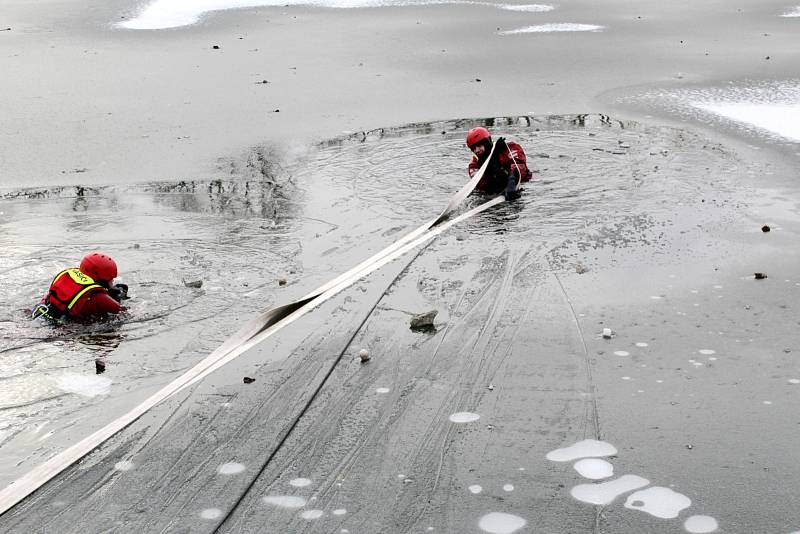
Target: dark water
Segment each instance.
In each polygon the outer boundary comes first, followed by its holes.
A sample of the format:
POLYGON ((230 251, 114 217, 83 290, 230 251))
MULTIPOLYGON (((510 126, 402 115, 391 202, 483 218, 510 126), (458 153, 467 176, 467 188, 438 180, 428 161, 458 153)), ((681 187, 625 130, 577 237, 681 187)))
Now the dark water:
MULTIPOLYGON (((699 253, 679 247, 680 228, 692 228, 709 220, 734 220, 734 210, 745 201, 738 189, 748 169, 722 148, 682 131, 621 122, 599 115, 535 118, 525 117, 419 124, 356 134, 322 143, 291 162, 275 162, 259 149, 217 181, 161 183, 133 187, 67 188, 6 191, 0 204, 0 265, 7 275, 0 279, 0 384, 0 463, 4 484, 111 419, 209 353, 255 313, 297 298, 365 259, 438 213, 465 180, 469 153, 462 143, 466 130, 478 123, 522 144, 536 177, 518 203, 504 204, 451 230, 460 240, 475 235, 495 236, 501 242, 535 242, 554 271, 615 265, 619 248, 641 248, 640 261, 658 264, 668 257, 675 262, 699 253), (77 264, 84 252, 101 250, 118 260, 121 280, 131 286, 128 316, 98 324, 55 327, 27 320, 28 312, 57 271, 77 264), (202 279, 202 288, 190 288, 183 283, 202 279), (99 375, 97 360, 103 361, 104 371, 99 375), (665 225, 679 229, 665 235, 665 225)), ((477 194, 466 201, 469 207, 485 200, 477 194)))

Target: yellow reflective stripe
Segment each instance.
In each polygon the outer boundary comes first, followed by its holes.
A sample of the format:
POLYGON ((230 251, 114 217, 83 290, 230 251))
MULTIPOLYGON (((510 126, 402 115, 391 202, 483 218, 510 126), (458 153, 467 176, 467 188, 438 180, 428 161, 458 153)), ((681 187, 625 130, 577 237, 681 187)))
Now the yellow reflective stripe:
POLYGON ((71 268, 66 271, 72 279, 75 282, 81 285, 88 285, 96 283, 92 278, 75 268, 71 268))
POLYGON ((84 288, 79 292, 77 294, 67 306, 67 310, 71 310, 80 297, 90 290, 96 288, 102 288, 102 286, 96 284, 92 284, 84 288))

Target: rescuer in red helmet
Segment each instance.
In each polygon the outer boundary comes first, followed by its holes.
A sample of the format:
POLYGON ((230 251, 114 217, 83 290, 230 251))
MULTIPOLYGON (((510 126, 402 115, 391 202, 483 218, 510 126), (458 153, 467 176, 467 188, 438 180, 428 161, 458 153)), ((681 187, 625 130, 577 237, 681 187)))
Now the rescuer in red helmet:
POLYGON ((118 273, 116 262, 111 257, 94 251, 83 258, 78 268, 68 268, 57 274, 51 283, 48 292, 34 309, 32 314, 33 318, 43 316, 51 320, 60 322, 70 318, 77 319, 97 318, 110 314, 117 314, 127 309, 119 303, 127 297, 128 286, 124 284, 112 284, 118 273))
MULTIPOLYGON (((514 142, 506 142, 501 138, 497 141, 500 152, 493 157, 494 163, 489 165, 485 173, 475 188, 491 194, 503 193, 507 200, 514 200, 520 196, 519 183, 530 181, 532 174, 526 163, 526 156, 521 146, 514 142)), ((485 127, 476 127, 469 131, 466 138, 466 144, 474 154, 467 169, 471 178, 481 167, 491 152, 494 145, 490 132, 485 127)))

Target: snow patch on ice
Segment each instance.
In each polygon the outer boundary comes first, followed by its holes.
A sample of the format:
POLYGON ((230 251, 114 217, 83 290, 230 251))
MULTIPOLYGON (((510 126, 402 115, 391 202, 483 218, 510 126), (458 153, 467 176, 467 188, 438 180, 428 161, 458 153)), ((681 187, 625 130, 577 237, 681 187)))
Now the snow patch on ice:
POLYGON ((684 524, 684 527, 686 531, 692 534, 705 534, 715 532, 718 528, 717 520, 712 517, 704 515, 694 515, 687 518, 684 524))
POLYGON ((482 487, 479 485, 469 485, 468 490, 473 494, 480 494, 482 491, 482 487))
POLYGON ((627 351, 619 350, 618 351, 614 351, 614 354, 617 356, 626 357, 624 356, 628 356, 631 354, 627 351))
POLYGON ((475 413, 469 412, 458 412, 450 415, 449 420, 454 423, 467 423, 476 421, 480 419, 480 415, 475 413))
POLYGON ((668 488, 656 486, 640 491, 635 492, 628 497, 625 503, 625 507, 631 509, 637 509, 659 518, 664 519, 671 519, 677 517, 681 511, 691 505, 691 500, 687 497, 668 488))
POLYGON ((285 508, 301 508, 307 504, 307 500, 304 498, 296 496, 277 495, 273 496, 266 496, 262 499, 264 503, 285 508))
POLYGON ((218 473, 224 475, 231 475, 240 473, 244 471, 245 467, 242 463, 230 462, 220 465, 217 470, 218 473))
POLYGON ((589 458, 580 460, 574 464, 574 468, 582 477, 594 480, 597 480, 607 478, 613 475, 613 465, 605 460, 593 458, 589 458))
POLYGON ((390 390, 390 388, 382 387, 376 388, 376 393, 383 394, 385 394, 389 392, 390 390))
POLYGON ((800 104, 775 104, 740 102, 738 103, 698 103, 693 105, 699 109, 716 114, 740 123, 745 123, 776 134, 782 137, 795 141, 800 141, 800 104))
POLYGON ((210 508, 200 511, 200 518, 211 520, 219 518, 222 514, 221 510, 217 508, 210 508))
POLYGON ((507 492, 511 492, 514 490, 514 486, 511 484, 506 484, 503 486, 503 490, 507 492))
POLYGON ((289 484, 294 487, 305 487, 311 485, 312 481, 310 479, 306 478, 295 478, 290 481, 289 484))
POLYGON ((578 500, 584 502, 597 505, 608 505, 621 495, 648 485, 650 481, 636 475, 625 475, 617 479, 607 482, 596 484, 583 484, 573 487, 570 492, 573 497, 578 500))
POLYGON ((511 534, 522 528, 526 525, 527 521, 521 517, 511 514, 496 512, 492 512, 480 518, 478 525, 480 529, 491 534, 511 534))
POLYGON ((570 461, 582 458, 586 458, 610 456, 617 454, 617 449, 609 443, 591 439, 587 439, 576 443, 568 447, 554 450, 548 453, 546 457, 549 461, 564 462, 570 461))
POLYGON ((114 464, 114 469, 118 471, 129 471, 133 469, 136 465, 131 461, 127 460, 123 460, 114 464))
POLYGON ((565 23, 548 23, 550 24, 533 25, 512 30, 500 31, 498 35, 511 35, 527 33, 540 33, 563 32, 598 32, 603 30, 605 26, 587 24, 565 23))
POLYGON ((785 13, 780 16, 785 17, 800 17, 800 6, 796 7, 792 10, 785 13))
POLYGON ((316 509, 311 510, 306 510, 300 514, 303 519, 310 520, 314 520, 318 519, 324 515, 324 511, 316 509))

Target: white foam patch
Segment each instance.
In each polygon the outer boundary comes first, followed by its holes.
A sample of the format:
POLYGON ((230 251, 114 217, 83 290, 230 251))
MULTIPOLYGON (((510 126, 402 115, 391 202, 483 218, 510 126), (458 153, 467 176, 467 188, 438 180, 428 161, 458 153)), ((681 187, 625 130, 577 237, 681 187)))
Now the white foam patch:
POLYGON ((549 461, 564 462, 585 458, 612 456, 617 453, 617 449, 609 443, 592 439, 588 439, 576 443, 568 447, 554 450, 548 453, 546 457, 549 461))
POLYGON ((593 480, 597 480, 607 478, 613 475, 613 465, 609 462, 605 460, 593 458, 589 458, 580 460, 573 465, 574 469, 583 477, 593 480))
POLYGON ((118 462, 114 464, 114 469, 118 471, 128 471, 132 470, 135 466, 133 462, 128 460, 124 460, 118 462))
POLYGON ((529 33, 573 32, 598 32, 603 30, 605 26, 587 24, 565 23, 551 23, 549 24, 533 25, 512 30, 500 31, 498 35, 511 35, 529 33))
POLYGON ((217 508, 210 508, 200 511, 200 517, 204 519, 211 520, 219 518, 222 514, 221 510, 217 508))
POLYGON ((311 480, 307 478, 295 478, 290 481, 289 484, 294 487, 304 487, 308 486, 312 484, 311 480))
POLYGON ((691 500, 687 497, 668 488, 655 486, 641 491, 635 492, 628 497, 625 503, 625 508, 640 510, 656 517, 663 519, 671 519, 677 517, 681 511, 687 508, 691 505, 691 500))
POLYGON ((781 15, 783 17, 800 17, 800 6, 797 7, 796 7, 791 11, 789 11, 781 15))
POLYGON ((521 517, 511 514, 496 512, 492 512, 481 517, 478 523, 480 529, 491 534, 512 534, 525 526, 527 521, 521 517))
POLYGON ((468 412, 458 412, 453 414, 449 418, 449 420, 454 423, 467 423, 476 421, 481 418, 479 414, 468 412))
POLYGON ((338 516, 345 515, 347 512, 347 510, 342 508, 343 509, 336 509, 332 511, 332 514, 338 516))
POLYGON ((309 510, 303 511, 300 515, 303 519, 310 520, 314 520, 318 519, 324 515, 324 511, 316 509, 309 510))
POLYGON ((263 502, 267 504, 291 509, 300 508, 307 504, 307 500, 304 498, 296 496, 276 495, 274 496, 266 496, 262 498, 263 502))
POLYGON ((118 24, 119 27, 138 30, 148 30, 174 28, 195 24, 208 12, 245 8, 264 7, 308 6, 341 9, 420 6, 446 4, 466 4, 495 7, 499 9, 523 12, 546 12, 554 9, 553 5, 533 4, 497 4, 489 2, 462 0, 197 0, 190 2, 183 0, 154 0, 135 17, 118 24))
POLYGON ((473 494, 480 494, 483 490, 481 486, 479 485, 469 485, 468 490, 473 494))
POLYGON ((742 102, 740 103, 723 103, 693 104, 699 109, 722 116, 733 121, 747 124, 777 134, 782 137, 795 141, 800 141, 800 104, 775 104, 742 102))
POLYGON ((649 481, 641 477, 634 475, 625 475, 617 479, 607 482, 596 484, 583 484, 573 487, 570 492, 573 497, 579 501, 597 505, 608 505, 621 495, 648 485, 649 481))
POLYGON ((503 490, 507 492, 511 492, 514 491, 514 486, 511 484, 506 484, 503 486, 503 490))
POLYGON ((217 470, 218 473, 224 475, 231 475, 240 473, 245 470, 245 466, 242 464, 234 462, 231 462, 220 465, 217 470))
POLYGON ((687 518, 684 524, 684 527, 686 531, 692 534, 705 534, 715 532, 718 528, 717 520, 712 517, 704 515, 694 515, 687 518))
POLYGON ((385 394, 389 392, 390 390, 389 388, 383 387, 379 387, 381 388, 376 388, 376 393, 383 394, 385 394))
POLYGON ((60 376, 56 378, 56 386, 63 391, 80 395, 86 397, 93 397, 107 394, 111 391, 112 380, 106 377, 94 375, 86 375, 69 373, 60 376))
POLYGON ((621 357, 629 356, 630 354, 628 351, 619 350, 614 352, 614 354, 617 356, 623 356, 621 357))

